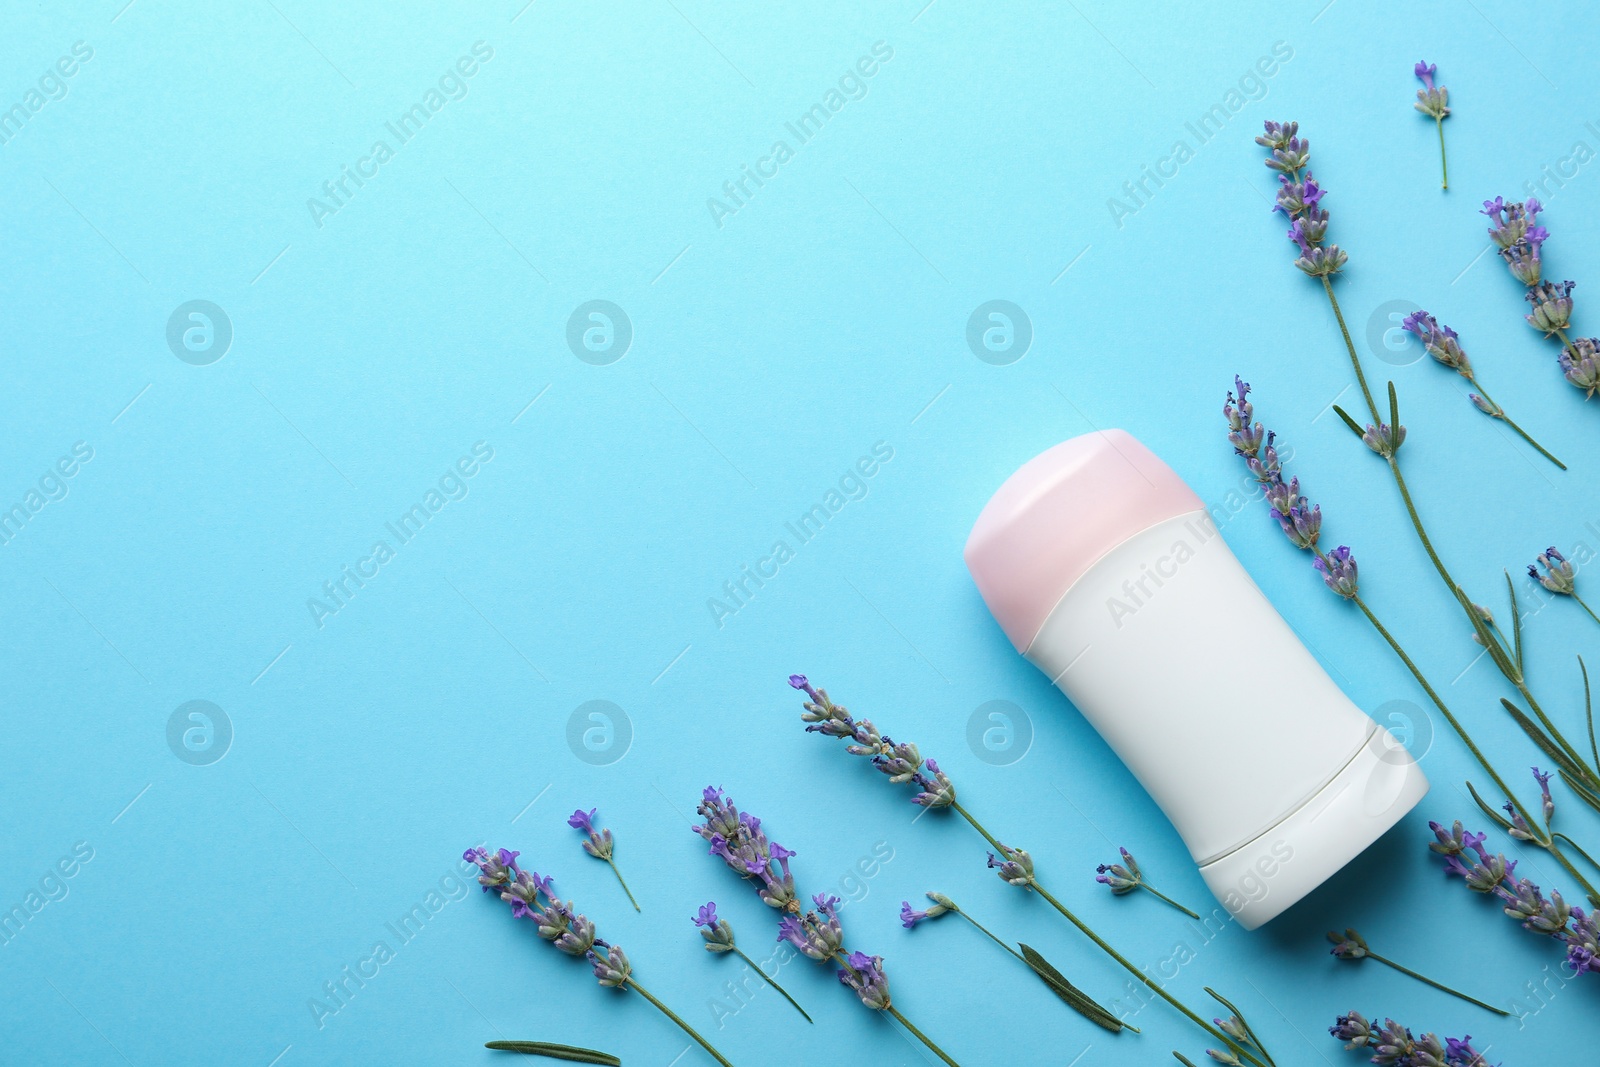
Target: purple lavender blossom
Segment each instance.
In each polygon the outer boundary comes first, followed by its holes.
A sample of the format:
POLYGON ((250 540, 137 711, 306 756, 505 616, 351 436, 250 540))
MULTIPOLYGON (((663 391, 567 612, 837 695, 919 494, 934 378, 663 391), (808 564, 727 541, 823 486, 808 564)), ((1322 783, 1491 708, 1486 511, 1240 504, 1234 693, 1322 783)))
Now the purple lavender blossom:
POLYGON ((1362 936, 1354 929, 1346 929, 1343 934, 1331 931, 1325 936, 1335 946, 1330 950, 1331 954, 1340 959, 1352 960, 1366 958, 1369 953, 1368 945, 1362 936))
POLYGON ((1576 568, 1553 545, 1536 558, 1538 565, 1544 567, 1544 574, 1540 573, 1537 566, 1529 565, 1528 570, 1529 576, 1539 582, 1547 591, 1559 595, 1574 595, 1576 568))
POLYGON ((1438 362, 1456 371, 1470 380, 1473 376, 1470 361, 1460 345, 1457 333, 1449 327, 1441 325, 1434 316, 1425 311, 1419 310, 1403 319, 1402 328, 1416 336, 1429 354, 1438 362))
POLYGON ((1235 377, 1235 391, 1228 393, 1223 412, 1230 429, 1228 439, 1262 487, 1274 518, 1294 546, 1315 553, 1313 564, 1330 590, 1347 599, 1355 598, 1358 590, 1357 565, 1348 547, 1342 545, 1325 554, 1317 547, 1321 524, 1320 507, 1309 503, 1299 492, 1298 479, 1283 480, 1282 466, 1274 445, 1275 435, 1253 419, 1254 409, 1248 398, 1251 386, 1239 376, 1235 377))
POLYGON ((1435 86, 1433 78, 1437 71, 1437 66, 1419 60, 1414 67, 1414 75, 1424 83, 1424 89, 1418 90, 1415 109, 1436 119, 1442 119, 1450 114, 1448 104, 1448 90, 1442 86, 1435 86))
POLYGON ((1519 240, 1526 238, 1539 245, 1548 238, 1548 231, 1536 225, 1537 215, 1544 209, 1537 197, 1530 197, 1524 202, 1508 202, 1499 196, 1491 200, 1484 201, 1481 213, 1493 222, 1487 233, 1499 249, 1508 249, 1519 240))
POLYGON ((1569 325, 1573 304, 1570 294, 1575 285, 1571 280, 1558 283, 1542 282, 1530 288, 1525 298, 1533 310, 1524 318, 1531 326, 1549 336, 1559 333, 1569 325))
POLYGON ((530 918, 535 922, 540 937, 568 955, 584 957, 597 943, 595 925, 576 910, 570 901, 564 902, 553 896, 551 880, 521 869, 516 861, 519 854, 502 849, 492 854, 482 849, 468 849, 462 856, 480 868, 479 882, 486 889, 499 887, 501 899, 511 905, 513 918, 530 918))
POLYGON ((868 757, 875 768, 897 784, 912 783, 920 790, 912 799, 915 804, 930 808, 945 808, 955 804, 956 792, 952 782, 933 759, 923 759, 914 743, 899 743, 880 733, 870 720, 852 718, 844 707, 834 704, 828 697, 826 690, 813 687, 805 675, 795 674, 788 678, 790 686, 807 694, 801 717, 808 732, 851 740, 846 750, 854 755, 868 757))
POLYGON ((719 857, 745 880, 758 880, 757 893, 768 906, 787 911, 796 900, 795 885, 788 861, 795 853, 768 839, 760 827, 761 820, 739 810, 720 788, 707 786, 704 790, 702 801, 696 809, 706 822, 691 828, 710 844, 710 853, 719 857))
POLYGON ((1371 1046, 1376 1042, 1377 1032, 1366 1018, 1358 1012, 1351 1012, 1337 1017, 1335 1025, 1329 1028, 1329 1032, 1337 1039, 1346 1042, 1345 1048, 1351 1050, 1371 1046))
POLYGON ((1021 849, 998 844, 1004 858, 997 858, 993 852, 988 854, 987 866, 992 869, 996 869, 999 877, 1004 881, 1014 886, 1025 887, 1032 885, 1034 878, 1033 862, 1029 853, 1021 849))
POLYGON ((600 985, 610 988, 619 988, 626 984, 631 972, 631 965, 621 947, 617 945, 604 946, 604 954, 590 950, 586 956, 600 985))
POLYGON ((1565 378, 1575 387, 1585 391, 1586 398, 1592 398, 1600 386, 1600 338, 1577 338, 1564 348, 1557 360, 1565 378))
POLYGON ((1341 270, 1349 258, 1336 244, 1324 245, 1330 216, 1320 204, 1326 192, 1307 170, 1309 159, 1309 142, 1297 136, 1298 123, 1266 121, 1263 134, 1254 139, 1269 150, 1265 165, 1279 174, 1279 190, 1272 210, 1282 212, 1292 220, 1287 237, 1296 244, 1300 254, 1293 264, 1308 275, 1326 280, 1341 270))
POLYGON ((591 856, 608 863, 632 905, 639 911, 640 907, 614 861, 614 836, 608 828, 596 829, 594 822, 597 816, 597 809, 584 810, 578 809, 567 819, 568 825, 583 832, 588 836, 581 847, 591 856))
POLYGON ((1530 768, 1541 790, 1542 814, 1543 818, 1548 825, 1554 814, 1554 804, 1549 787, 1549 782, 1552 776, 1551 772, 1541 772, 1538 767, 1530 768))
POLYGON ((1514 877, 1516 863, 1499 854, 1490 854, 1484 844, 1484 835, 1466 834, 1464 853, 1446 856, 1447 872, 1462 878, 1471 891, 1499 898, 1505 914, 1531 932, 1547 936, 1565 946, 1568 964, 1575 974, 1600 972, 1600 925, 1595 916, 1581 908, 1567 905, 1557 891, 1546 897, 1540 888, 1528 879, 1514 877), (1477 857, 1470 866, 1462 861, 1462 854, 1470 858, 1477 857))
POLYGON ((1142 880, 1142 873, 1137 863, 1126 848, 1118 848, 1123 860, 1122 864, 1101 864, 1097 866, 1096 882, 1107 885, 1114 895, 1123 895, 1140 887, 1142 880))
POLYGON ((911 929, 921 922, 934 919, 957 910, 952 901, 944 895, 936 893, 927 893, 928 898, 933 902, 924 910, 913 909, 909 901, 902 901, 900 917, 904 929, 911 929))
POLYGON ((878 1011, 888 1010, 891 1006, 888 981, 882 965, 883 959, 878 956, 869 956, 859 952, 852 952, 846 959, 846 965, 837 972, 840 981, 854 991, 865 1006, 878 1011))
POLYGON ((704 939, 707 951, 715 953, 734 951, 736 947, 734 935, 730 925, 717 915, 715 902, 709 902, 699 908, 692 920, 704 939))

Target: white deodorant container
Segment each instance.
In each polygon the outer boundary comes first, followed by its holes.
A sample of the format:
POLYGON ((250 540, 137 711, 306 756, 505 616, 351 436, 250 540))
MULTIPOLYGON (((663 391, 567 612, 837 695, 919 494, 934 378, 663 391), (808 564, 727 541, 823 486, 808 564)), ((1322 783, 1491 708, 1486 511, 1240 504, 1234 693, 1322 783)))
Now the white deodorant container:
POLYGON ((1211 890, 1242 926, 1250 930, 1280 914, 1365 849, 1426 795, 1427 778, 1402 746, 1342 693, 1264 596, 1224 542, 1207 507, 1176 473, 1128 433, 1114 429, 1073 438, 1030 460, 1005 482, 982 511, 965 548, 966 563, 989 609, 1015 646, 1078 707, 1173 822, 1211 890))

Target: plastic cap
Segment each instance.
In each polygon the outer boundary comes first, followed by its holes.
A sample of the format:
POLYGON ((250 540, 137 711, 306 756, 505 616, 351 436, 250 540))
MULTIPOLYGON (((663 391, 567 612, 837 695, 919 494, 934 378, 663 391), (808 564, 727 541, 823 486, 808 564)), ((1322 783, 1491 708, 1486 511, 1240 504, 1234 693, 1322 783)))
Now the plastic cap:
POLYGON ((1169 518, 1203 509, 1204 503, 1170 467, 1126 431, 1113 429, 1082 435, 1055 446, 1024 464, 1000 487, 982 511, 963 550, 966 564, 988 608, 1019 652, 1026 652, 1062 595, 1101 557, 1131 536, 1169 518))

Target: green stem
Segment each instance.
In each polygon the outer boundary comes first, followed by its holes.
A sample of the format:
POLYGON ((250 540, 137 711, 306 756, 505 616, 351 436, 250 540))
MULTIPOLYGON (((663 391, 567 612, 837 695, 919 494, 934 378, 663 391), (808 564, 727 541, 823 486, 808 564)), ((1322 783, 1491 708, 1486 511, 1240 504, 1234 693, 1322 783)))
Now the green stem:
POLYGON ((1476 387, 1484 399, 1498 414, 1491 416, 1499 419, 1542 455, 1562 470, 1568 470, 1565 464, 1542 446, 1505 413, 1503 408, 1495 402, 1488 392, 1474 375, 1467 378, 1476 387))
POLYGON ((1398 963, 1369 950, 1368 954, 1371 958, 1423 983, 1501 1016, 1507 1016, 1511 1013, 1477 999, 1425 976, 1398 963))
POLYGON ((885 1010, 904 1026, 907 1030, 943 1061, 951 1067, 960 1067, 960 1065, 944 1052, 940 1047, 924 1034, 897 1009, 891 1005, 886 1006, 885 1010))
POLYGON ((1598 624, 1600 624, 1600 618, 1576 592, 1569 594, 1574 601, 1588 614, 1590 618, 1598 624))
POLYGON ((608 864, 619 882, 625 893, 637 912, 641 911, 640 907, 630 890, 627 884, 613 860, 607 859, 608 864))
POLYGON ((957 912, 970 923, 985 935, 1020 961, 1026 963, 1026 959, 1008 944, 1000 939, 981 924, 964 911, 958 908, 957 912))
POLYGON ((1436 124, 1441 154, 1442 178, 1442 189, 1448 190, 1448 169, 1444 138, 1442 128, 1442 118, 1436 117, 1436 124))
MULTIPOLYGON (((1028 884, 1099 948, 1158 996, 1212 1036, 1224 1042, 1238 1055, 1242 1055, 1256 1067, 1270 1067, 1241 1047, 1225 1033, 1198 1015, 1167 992, 1134 964, 1123 956, 1048 892, 1034 879, 1028 884)), ((969 812, 958 802, 952 801, 950 806, 991 845, 1003 855, 1011 851, 1002 844, 969 812)))
POLYGON ((767 984, 773 988, 782 996, 810 1023, 815 1022, 798 1002, 777 982, 763 971, 761 967, 752 960, 740 949, 735 946, 733 950, 748 966, 759 974, 767 984))
POLYGON ((1519 692, 1528 703, 1553 740, 1566 754, 1582 773, 1582 777, 1591 790, 1600 792, 1600 778, 1590 771, 1583 758, 1544 712, 1524 682, 1518 678, 1514 683, 1519 692))
POLYGON ((1141 881, 1139 886, 1161 900, 1192 918, 1197 920, 1201 917, 1195 912, 1155 889, 1147 883, 1141 881))
POLYGON ((626 986, 636 991, 666 1016, 712 1056, 723 1067, 733 1067, 733 1065, 690 1025, 667 1006, 651 994, 630 975, 624 981, 626 986))

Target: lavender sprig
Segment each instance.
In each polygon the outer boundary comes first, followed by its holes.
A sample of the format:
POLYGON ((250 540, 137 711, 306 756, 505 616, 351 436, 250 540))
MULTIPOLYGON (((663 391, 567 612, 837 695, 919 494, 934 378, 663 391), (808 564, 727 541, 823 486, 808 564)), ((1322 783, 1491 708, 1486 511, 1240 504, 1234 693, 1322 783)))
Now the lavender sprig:
POLYGON ((598 809, 591 809, 587 812, 577 808, 567 821, 568 825, 585 833, 588 837, 581 846, 589 855, 607 862, 637 913, 641 910, 639 905, 614 861, 614 836, 608 828, 595 829, 594 822, 598 809))
POLYGON ((1577 593, 1575 586, 1576 568, 1553 546, 1536 557, 1536 565, 1529 565, 1527 569, 1529 576, 1552 594, 1571 597, 1596 623, 1600 623, 1600 618, 1577 593), (1539 569, 1542 565, 1545 571, 1541 574, 1539 569))
POLYGON ((717 915, 715 902, 708 902, 699 909, 692 920, 704 939, 706 951, 716 954, 733 952, 782 996, 810 1023, 814 1021, 798 1002, 775 980, 737 946, 731 925, 717 915))
POLYGON ((622 948, 599 938, 594 924, 576 910, 571 901, 563 902, 554 895, 552 879, 521 868, 517 862, 520 852, 501 849, 468 848, 462 858, 479 866, 478 880, 484 892, 495 891, 510 906, 513 918, 530 918, 536 925, 539 937, 567 955, 587 959, 601 987, 633 990, 654 1006, 725 1067, 734 1067, 723 1055, 683 1019, 644 988, 632 975, 632 966, 622 948))
POLYGON ((1339 1016, 1329 1031, 1334 1038, 1345 1043, 1346 1050, 1371 1052, 1370 1062, 1391 1067, 1490 1067, 1483 1055, 1471 1047, 1471 1035, 1441 1040, 1435 1033, 1424 1033, 1421 1038, 1415 1037, 1411 1030, 1391 1019, 1378 1026, 1359 1013, 1355 1011, 1339 1016))
POLYGON ((1414 75, 1423 82, 1424 88, 1419 90, 1414 106, 1416 110, 1434 119, 1438 133, 1441 154, 1442 188, 1448 190, 1448 172, 1442 121, 1452 112, 1448 105, 1448 90, 1441 85, 1435 86, 1433 78, 1437 71, 1436 65, 1419 60, 1414 67, 1414 75))
MULTIPOLYGON (((1301 495, 1298 477, 1284 482, 1282 463, 1275 449, 1275 435, 1254 420, 1254 406, 1249 400, 1250 384, 1235 376, 1236 393, 1229 393, 1223 412, 1229 428, 1228 440, 1261 486, 1273 516, 1295 547, 1313 553, 1313 564, 1331 591, 1354 604, 1398 657, 1520 817, 1528 819, 1528 811, 1412 659, 1360 595, 1356 563, 1347 547, 1341 546, 1325 554, 1318 544, 1321 527, 1320 512, 1301 495), (1315 530, 1305 517, 1316 514, 1315 530)), ((1556 843, 1557 835, 1547 831, 1534 835, 1531 842, 1544 849, 1588 891, 1591 899, 1600 907, 1600 893, 1585 879, 1556 843)), ((1468 602, 1469 614, 1480 637, 1498 664, 1508 659, 1500 639, 1494 635, 1476 607, 1468 602)), ((1510 671, 1515 666, 1506 661, 1501 670, 1510 671)), ((1522 715, 1512 704, 1502 702, 1517 715, 1522 715)), ((1534 730, 1530 721, 1525 729, 1534 730)))
MULTIPOLYGON (((1213 1022, 1218 1029, 1229 1037, 1231 1044, 1225 1049, 1207 1049, 1206 1053, 1212 1062, 1229 1067, 1239 1067, 1241 1050, 1250 1050, 1264 1058, 1271 1067, 1276 1067, 1276 1063, 1257 1034, 1237 1007, 1209 986, 1204 991, 1231 1012, 1228 1018, 1214 1018, 1213 1022)), ((1186 1067, 1196 1067, 1189 1059, 1175 1050, 1171 1054, 1186 1067)))
POLYGON ((1138 1028, 1126 1024, 1071 983, 1062 973, 1028 945, 1019 943, 1020 951, 1000 939, 947 896, 936 892, 925 894, 932 903, 924 910, 913 909, 909 901, 902 901, 900 913, 901 924, 909 930, 926 921, 936 919, 946 914, 958 914, 989 939, 1026 966, 1069 1006, 1104 1029, 1115 1032, 1125 1028, 1138 1034, 1138 1028))
POLYGON ((1429 823, 1437 839, 1428 848, 1445 858, 1447 873, 1461 878, 1470 891, 1499 898, 1505 914, 1531 932, 1549 937, 1566 947, 1566 961, 1575 975, 1600 972, 1600 915, 1566 903, 1559 892, 1552 891, 1548 898, 1530 879, 1514 877, 1516 862, 1498 853, 1490 855, 1484 843, 1486 835, 1464 831, 1458 820, 1448 832, 1437 823, 1429 823))
POLYGON ((1327 938, 1334 946, 1330 953, 1339 959, 1354 961, 1369 958, 1384 964, 1401 973, 1435 988, 1501 1016, 1508 1016, 1510 1012, 1491 1005, 1410 969, 1371 950, 1364 938, 1355 929, 1346 929, 1342 934, 1331 931, 1326 934, 1327 938))
POLYGON ((742 878, 753 883, 762 902, 783 913, 778 926, 778 941, 786 941, 803 955, 820 963, 836 962, 841 966, 836 975, 867 1008, 891 1015, 949 1067, 960 1066, 893 1005, 882 957, 846 951, 838 912, 839 898, 824 893, 812 896, 814 909, 802 912, 789 862, 797 854, 767 839, 759 818, 738 809, 719 787, 706 786, 696 810, 706 821, 691 828, 710 844, 709 851, 742 878))
POLYGON ((1118 847, 1123 864, 1098 864, 1096 881, 1109 887, 1114 895, 1124 895, 1139 889, 1143 889, 1169 905, 1195 919, 1201 918, 1197 913, 1162 893, 1145 881, 1140 867, 1127 848, 1118 847))
POLYGON ((1542 455, 1563 470, 1567 469, 1563 463, 1541 445, 1507 415, 1502 407, 1494 401, 1479 381, 1470 360, 1460 344, 1457 333, 1448 326, 1441 325, 1434 316, 1425 311, 1420 310, 1404 318, 1402 325, 1405 330, 1416 336, 1430 356, 1441 364, 1454 370, 1474 386, 1477 392, 1469 393, 1469 399, 1476 408, 1492 418, 1501 420, 1542 455))
MULTIPOLYGON (((891 782, 915 784, 920 789, 911 801, 932 810, 954 810, 1000 854, 989 853, 989 867, 997 869, 1001 879, 1039 895, 1106 954, 1158 996, 1212 1036, 1228 1044, 1232 1039, 1196 1013, 1113 947, 1042 886, 1034 872, 1031 856, 1024 850, 1003 844, 958 801, 956 788, 947 774, 931 759, 923 759, 915 745, 900 745, 880 733, 869 720, 853 718, 845 707, 833 703, 824 689, 812 685, 804 675, 796 674, 789 677, 790 686, 807 694, 801 717, 808 732, 852 741, 846 751, 869 759, 877 770, 889 776, 891 782)), ((1246 1049, 1241 1052, 1253 1067, 1272 1067, 1246 1049)))
POLYGON ((1600 386, 1600 338, 1571 338, 1566 334, 1574 307, 1571 292, 1575 285, 1574 281, 1551 282, 1542 278, 1541 247, 1550 235, 1546 227, 1537 224, 1537 217, 1545 209, 1535 196, 1518 203, 1497 197, 1484 201, 1481 213, 1492 221, 1488 233, 1513 277, 1526 287, 1525 298, 1532 310, 1524 316, 1527 322, 1546 336, 1558 338, 1561 346, 1557 362, 1566 380, 1591 398, 1600 386))

